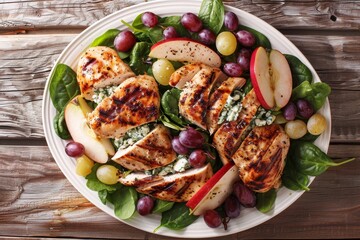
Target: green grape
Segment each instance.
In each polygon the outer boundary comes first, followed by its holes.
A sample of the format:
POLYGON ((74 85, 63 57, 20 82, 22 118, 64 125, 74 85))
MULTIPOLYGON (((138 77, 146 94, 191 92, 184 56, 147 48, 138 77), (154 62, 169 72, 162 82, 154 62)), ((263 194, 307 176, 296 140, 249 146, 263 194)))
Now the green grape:
POLYGON ((165 59, 158 59, 157 61, 153 63, 152 67, 152 71, 155 78, 159 84, 164 85, 169 85, 170 76, 175 70, 173 66, 169 60, 165 59))
POLYGON ((319 113, 316 113, 310 117, 307 123, 307 128, 310 134, 311 133, 313 135, 319 135, 324 132, 327 126, 327 122, 324 116, 319 113))
POLYGON ((222 55, 227 56, 228 56, 234 53, 237 47, 237 42, 236 38, 233 33, 226 31, 224 32, 222 32, 217 36, 216 41, 216 47, 217 49, 222 55))
POLYGON ((101 165, 97 170, 96 175, 99 180, 100 181, 105 184, 111 185, 117 183, 117 182, 119 178, 120 174, 119 170, 115 167, 111 165, 101 165))
POLYGON ((285 131, 291 139, 298 139, 304 136, 307 132, 307 127, 304 121, 300 120, 294 120, 286 123, 285 127, 285 131))
POLYGON ((80 156, 82 157, 77 158, 76 167, 76 174, 77 174, 84 177, 91 173, 91 170, 94 165, 94 161, 89 158, 85 155, 80 156))

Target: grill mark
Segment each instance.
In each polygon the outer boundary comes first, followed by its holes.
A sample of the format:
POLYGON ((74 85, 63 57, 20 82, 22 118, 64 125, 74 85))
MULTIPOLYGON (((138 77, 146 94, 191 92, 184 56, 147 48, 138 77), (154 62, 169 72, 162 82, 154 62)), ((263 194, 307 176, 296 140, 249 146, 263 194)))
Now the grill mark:
POLYGON ((193 181, 194 180, 194 176, 191 177, 191 178, 185 181, 185 183, 175 194, 178 198, 182 198, 182 196, 186 191, 189 187, 193 181))
POLYGON ((97 62, 98 62, 96 58, 92 58, 86 57, 87 62, 83 65, 82 70, 82 71, 86 71, 88 70, 87 68, 92 65, 96 63, 97 62))

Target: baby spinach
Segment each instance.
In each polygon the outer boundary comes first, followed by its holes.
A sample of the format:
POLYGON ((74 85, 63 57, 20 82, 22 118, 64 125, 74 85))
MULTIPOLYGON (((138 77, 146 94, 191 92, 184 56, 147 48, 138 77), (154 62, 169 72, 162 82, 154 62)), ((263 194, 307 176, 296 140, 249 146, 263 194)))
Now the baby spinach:
POLYGON ((257 46, 262 46, 267 49, 271 49, 271 44, 269 40, 265 35, 258 31, 249 27, 242 25, 240 25, 239 28, 241 30, 245 30, 252 33, 255 37, 256 38, 256 42, 254 46, 254 48, 259 47, 257 46))
POLYGON ((224 17, 224 6, 221 0, 203 0, 199 11, 198 15, 201 20, 206 28, 208 28, 216 34, 218 34, 220 31, 223 25, 224 17))
POLYGON ((160 200, 161 199, 156 199, 156 202, 154 207, 152 211, 154 213, 161 213, 169 210, 173 207, 174 203, 175 202, 160 200))
POLYGON ((117 29, 110 29, 95 39, 90 45, 90 47, 101 46, 114 47, 114 40, 116 37, 121 31, 117 29))
POLYGON ((114 192, 111 196, 112 202, 114 206, 114 209, 115 215, 121 219, 128 219, 133 215, 136 210, 136 205, 138 198, 137 192, 134 188, 130 187, 123 186, 122 188, 114 192))
POLYGON ((71 136, 68 130, 65 120, 64 115, 64 111, 60 111, 62 112, 57 112, 53 120, 53 124, 55 132, 60 138, 66 140, 71 139, 71 136))
POLYGON ((282 184, 289 189, 296 191, 299 190, 303 190, 307 191, 311 190, 308 187, 309 181, 309 177, 306 175, 298 171, 294 162, 294 159, 292 158, 288 155, 282 177, 282 184))
POLYGON ((171 26, 175 28, 178 35, 182 37, 190 37, 190 35, 189 33, 186 29, 181 23, 181 16, 170 16, 168 17, 164 17, 159 19, 159 25, 164 26, 162 27, 167 27, 171 26))
POLYGON ((54 106, 57 111, 57 113, 53 120, 54 129, 57 135, 61 138, 66 140, 71 138, 70 134, 67 128, 64 116, 64 109, 67 104, 71 99, 80 94, 80 90, 77 81, 76 77, 76 73, 68 66, 64 64, 57 64, 50 78, 50 97, 54 106))
POLYGON ((143 42, 137 42, 133 48, 130 55, 130 60, 129 64, 131 68, 137 75, 144 74, 147 72, 148 68, 152 66, 147 63, 146 62, 148 54, 149 54, 151 45, 149 43, 143 42))
POLYGON ((181 90, 180 90, 176 88, 172 88, 172 89, 165 91, 161 99, 161 106, 164 112, 168 117, 172 121, 176 124, 182 127, 183 127, 188 124, 187 123, 183 118, 179 117, 179 109, 178 105, 180 97, 181 90))
POLYGON ((304 64, 296 57, 292 55, 286 54, 284 55, 288 62, 291 70, 293 82, 293 88, 301 84, 302 82, 307 81, 312 84, 313 78, 312 74, 309 68, 304 64))
POLYGON ((161 121, 163 125, 171 129, 176 131, 180 131, 184 129, 184 127, 180 126, 179 126, 173 122, 162 112, 161 113, 161 114, 159 118, 160 122, 161 121))
POLYGON ((189 208, 184 204, 186 203, 175 203, 173 207, 169 210, 162 213, 161 224, 153 231, 156 232, 159 228, 164 227, 174 230, 180 230, 188 226, 194 222, 194 221, 199 217, 191 214, 189 208))
POLYGON ((257 193, 256 198, 256 207, 260 212, 265 213, 266 213, 273 209, 277 194, 276 190, 274 189, 272 189, 264 193, 257 193))
POLYGON ((324 172, 330 167, 335 166, 339 166, 354 160, 355 158, 346 159, 340 162, 335 162, 328 156, 323 152, 317 146, 310 142, 301 141, 297 141, 293 143, 292 152, 292 157, 294 158, 297 168, 301 173, 312 176, 317 176, 324 172))
POLYGON ((50 96, 54 106, 58 112, 62 111, 70 100, 81 93, 77 81, 76 74, 69 66, 60 63, 56 65, 53 73, 50 78, 50 96))
POLYGON ((331 92, 331 90, 330 86, 323 82, 310 83, 307 81, 303 81, 300 85, 293 89, 292 94, 292 100, 302 99, 306 99, 309 103, 310 102, 315 111, 319 110, 324 104, 326 100, 326 99, 331 92))

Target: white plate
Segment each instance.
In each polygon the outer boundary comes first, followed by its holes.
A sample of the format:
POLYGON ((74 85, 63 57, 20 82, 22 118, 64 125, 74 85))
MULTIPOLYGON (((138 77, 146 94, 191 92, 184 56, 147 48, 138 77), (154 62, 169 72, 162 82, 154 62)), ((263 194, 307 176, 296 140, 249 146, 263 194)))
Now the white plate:
MULTIPOLYGON (((200 7, 201 1, 189 1, 181 0, 179 1, 157 1, 140 4, 118 11, 100 20, 92 25, 84 31, 69 44, 57 59, 56 63, 63 63, 68 65, 75 69, 80 55, 94 39, 107 30, 113 28, 125 29, 120 20, 128 22, 133 21, 138 14, 147 11, 151 11, 161 16, 181 15, 186 12, 198 13, 200 7)), ((242 209, 240 217, 231 220, 227 232, 221 228, 213 229, 207 227, 201 217, 194 223, 182 231, 173 231, 162 227, 157 233, 165 236, 201 238, 221 236, 227 235, 243 231, 267 221, 281 212, 289 206, 302 195, 302 191, 290 191, 284 187, 279 190, 274 210, 267 214, 263 214, 254 209, 242 209)), ((75 174, 75 160, 70 158, 65 154, 64 149, 66 142, 61 140, 55 133, 53 129, 52 122, 56 112, 51 102, 49 94, 49 78, 44 90, 42 114, 44 130, 46 139, 51 152, 58 165, 66 177, 81 194, 100 209, 117 219, 111 206, 103 205, 99 199, 97 193, 88 189, 84 178, 80 177, 75 174)), ((310 68, 313 74, 315 81, 321 81, 309 62, 304 56, 287 38, 274 28, 262 20, 244 11, 231 7, 225 8, 236 13, 241 24, 251 27, 261 32, 267 36, 271 42, 273 48, 279 50, 284 53, 295 55, 305 64, 310 68)), ((147 217, 142 217, 137 214, 129 220, 122 222, 145 231, 152 232, 160 223, 160 215, 153 214, 147 217)), ((327 102, 321 111, 326 117, 329 124, 327 129, 319 138, 316 143, 323 151, 327 152, 330 139, 331 120, 329 103, 327 102)), ((49 76, 51 76, 53 69, 49 76)))

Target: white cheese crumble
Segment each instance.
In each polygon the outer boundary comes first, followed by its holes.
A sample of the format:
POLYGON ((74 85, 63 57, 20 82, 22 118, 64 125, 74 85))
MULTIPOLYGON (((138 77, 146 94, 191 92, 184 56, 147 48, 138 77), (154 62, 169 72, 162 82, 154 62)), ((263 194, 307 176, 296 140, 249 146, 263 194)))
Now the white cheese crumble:
POLYGON ((218 124, 221 124, 226 121, 229 122, 236 120, 239 114, 242 109, 242 104, 241 102, 244 96, 244 93, 239 90, 234 90, 234 92, 228 97, 224 107, 221 112, 218 120, 218 124))
POLYGON ((114 145, 119 149, 125 149, 130 146, 131 146, 146 136, 150 133, 152 127, 151 124, 146 124, 135 128, 131 129, 125 133, 125 134, 123 137, 114 139, 114 145))
POLYGON ((114 93, 115 89, 119 86, 114 85, 116 86, 107 86, 103 88, 100 88, 94 91, 94 95, 92 97, 93 101, 98 104, 105 98, 109 96, 114 93))
POLYGON ((186 156, 182 155, 178 155, 176 160, 173 162, 163 167, 161 167, 151 170, 145 171, 146 174, 150 175, 154 175, 165 176, 165 175, 177 173, 186 171, 188 169, 191 167, 186 156))

